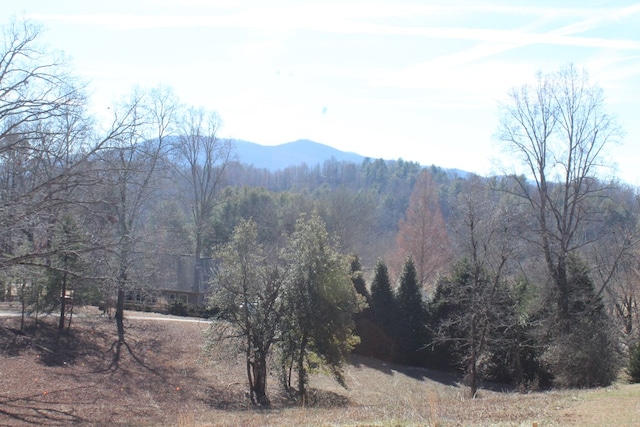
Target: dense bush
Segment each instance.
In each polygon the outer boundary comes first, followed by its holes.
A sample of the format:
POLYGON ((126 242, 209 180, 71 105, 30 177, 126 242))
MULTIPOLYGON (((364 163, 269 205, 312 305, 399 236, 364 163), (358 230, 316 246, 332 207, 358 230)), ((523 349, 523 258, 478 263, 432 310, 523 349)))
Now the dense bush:
POLYGON ((180 300, 175 300, 171 302, 170 301, 168 308, 168 313, 172 315, 181 316, 188 316, 188 308, 186 303, 180 300))
POLYGON ((616 379, 618 371, 618 359, 616 355, 614 342, 604 322, 593 321, 592 319, 583 319, 579 321, 573 321, 570 326, 557 325, 560 332, 555 334, 552 344, 542 357, 549 365, 554 377, 553 381, 555 385, 560 387, 577 388, 608 386, 616 379))
POLYGON ((551 339, 542 358, 549 366, 554 378, 554 384, 563 387, 594 387, 610 385, 616 379, 620 361, 617 354, 615 340, 601 298, 596 294, 593 282, 589 275, 588 266, 576 256, 568 260, 568 292, 569 307, 567 317, 551 323, 549 335, 551 339))
POLYGON ((179 300, 175 300, 170 302, 167 308, 167 313, 173 315, 179 316, 190 317, 210 318, 215 316, 219 313, 219 309, 215 307, 210 307, 203 305, 196 305, 188 304, 183 301, 179 300))
POLYGON ((629 378, 630 382, 635 383, 640 383, 640 340, 631 350, 630 354, 630 358, 628 370, 629 378))

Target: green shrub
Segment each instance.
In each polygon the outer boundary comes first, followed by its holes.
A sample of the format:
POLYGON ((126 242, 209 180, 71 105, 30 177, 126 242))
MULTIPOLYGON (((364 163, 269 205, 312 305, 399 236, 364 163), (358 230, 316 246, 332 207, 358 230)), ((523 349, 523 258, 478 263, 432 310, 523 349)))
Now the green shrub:
POLYGON ((628 371, 631 383, 640 383, 640 341, 631 349, 628 371))
POLYGON ((172 315, 181 316, 188 316, 188 307, 186 303, 180 300, 176 299, 169 304, 168 309, 168 313, 172 315))
POLYGON ((604 320, 592 319, 570 319, 568 324, 560 322, 556 324, 556 330, 553 335, 551 344, 544 353, 542 357, 543 361, 547 363, 554 378, 553 382, 557 387, 572 388, 584 388, 608 386, 614 382, 618 372, 619 362, 613 337, 604 320))
POLYGON ((217 307, 210 307, 203 305, 196 305, 188 304, 181 300, 174 300, 168 304, 167 313, 172 315, 188 317, 197 317, 204 318, 208 319, 217 315, 219 311, 217 307))

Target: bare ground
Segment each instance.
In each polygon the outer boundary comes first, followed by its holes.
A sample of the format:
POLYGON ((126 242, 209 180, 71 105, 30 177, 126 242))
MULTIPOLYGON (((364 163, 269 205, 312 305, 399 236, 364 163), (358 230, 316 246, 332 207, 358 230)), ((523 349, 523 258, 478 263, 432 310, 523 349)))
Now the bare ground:
POLYGON ((302 407, 293 404, 280 394, 277 379, 271 377, 269 387, 273 408, 266 410, 252 408, 246 396, 246 381, 241 359, 230 361, 203 353, 204 331, 209 327, 206 323, 148 320, 131 312, 126 322, 128 347, 122 346, 119 362, 114 364, 115 340, 115 324, 88 307, 75 319, 70 335, 63 335, 56 345, 55 318, 47 318, 33 331, 33 319, 28 320, 30 326, 23 334, 19 330, 19 318, 0 317, 0 425, 34 425, 233 426, 298 426, 302 425, 343 426, 474 426, 599 426, 640 426, 640 386, 620 384, 604 389, 585 391, 559 391, 521 394, 513 392, 483 390, 477 399, 467 399, 467 389, 457 383, 454 377, 440 372, 389 365, 372 359, 354 357, 347 371, 348 390, 341 388, 328 376, 317 374, 312 377, 313 399, 302 407))

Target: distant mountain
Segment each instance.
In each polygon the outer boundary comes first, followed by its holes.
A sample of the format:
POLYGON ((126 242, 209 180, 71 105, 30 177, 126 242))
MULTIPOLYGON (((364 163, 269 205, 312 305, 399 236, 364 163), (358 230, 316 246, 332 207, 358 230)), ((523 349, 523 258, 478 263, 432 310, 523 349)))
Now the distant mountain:
POLYGON ((266 146, 242 140, 234 140, 236 148, 236 152, 241 163, 252 165, 257 168, 263 168, 273 171, 280 170, 290 166, 296 166, 304 163, 310 166, 323 163, 333 157, 338 161, 344 161, 356 163, 361 163, 365 157, 355 153, 341 151, 323 144, 308 140, 299 140, 275 146, 266 146))
MULTIPOLYGON (((291 166, 297 166, 304 163, 312 167, 333 158, 340 162, 344 161, 359 164, 367 157, 353 152, 345 152, 323 144, 304 139, 275 146, 266 146, 242 140, 233 140, 236 148, 236 153, 240 162, 258 168, 273 171, 281 170, 291 166)), ((469 172, 456 168, 445 170, 452 174, 462 177, 468 176, 469 172)), ((410 159, 403 160, 412 161, 410 159)))

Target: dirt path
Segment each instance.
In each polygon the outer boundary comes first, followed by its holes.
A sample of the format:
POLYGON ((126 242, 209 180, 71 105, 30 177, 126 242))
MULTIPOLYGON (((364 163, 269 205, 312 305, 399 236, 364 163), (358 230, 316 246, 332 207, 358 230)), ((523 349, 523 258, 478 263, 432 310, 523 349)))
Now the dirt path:
MULTIPOLYGON (((157 313, 149 313, 130 311, 125 311, 125 320, 146 320, 169 321, 177 322, 200 323, 210 323, 208 319, 188 317, 179 317, 157 313)), ((0 317, 21 317, 21 312, 18 307, 10 306, 5 303, 0 305, 0 317)), ((74 317, 95 316, 101 315, 94 307, 82 307, 82 311, 78 313, 74 313, 74 317)), ((39 315, 43 317, 50 316, 56 316, 60 314, 56 313, 47 314, 42 313, 39 315)), ((31 315, 27 314, 26 318, 31 318, 31 315)))
POLYGON ((207 324, 211 322, 207 319, 193 318, 183 318, 169 317, 165 315, 159 315, 155 316, 151 315, 149 316, 125 315, 125 320, 148 320, 167 321, 182 322, 199 323, 203 323, 207 324))

